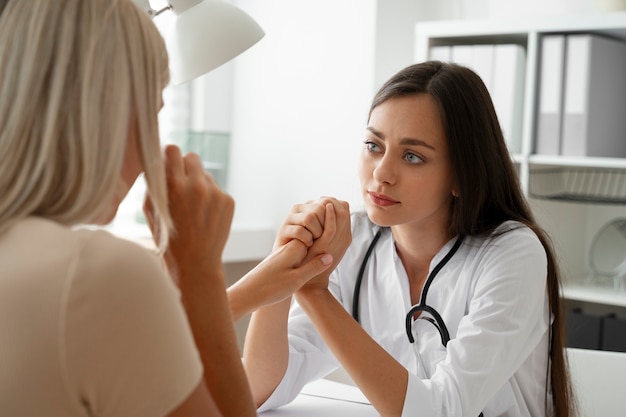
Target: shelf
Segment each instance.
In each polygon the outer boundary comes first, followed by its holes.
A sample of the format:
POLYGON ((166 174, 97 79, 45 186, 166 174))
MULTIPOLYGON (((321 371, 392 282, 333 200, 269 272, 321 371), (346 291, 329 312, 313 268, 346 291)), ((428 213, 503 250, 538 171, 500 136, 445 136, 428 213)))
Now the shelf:
POLYGON ((517 164, 520 164, 525 163, 525 157, 523 154, 517 153, 512 153, 511 156, 512 161, 517 164))
POLYGON ((587 168, 564 166, 559 167, 550 167, 530 169, 529 195, 535 198, 576 202, 607 204, 626 204, 626 170, 587 168))
POLYGON ((489 20, 442 21, 420 22, 416 24, 416 58, 421 61, 426 59, 429 45, 442 45, 480 43, 503 43, 510 42, 524 45, 530 35, 539 33, 582 32, 593 32, 617 38, 626 39, 626 12, 613 12, 560 18, 548 17, 541 17, 530 19, 505 19, 497 21, 489 20))
POLYGON ((626 170, 626 159, 622 158, 594 157, 571 157, 534 154, 529 156, 528 162, 533 165, 558 166, 562 166, 588 168, 608 168, 626 170))
POLYGON ((611 306, 626 307, 626 291, 622 291, 616 290, 611 287, 602 287, 577 283, 572 285, 568 283, 564 285, 563 290, 562 298, 570 300, 586 302, 611 306))

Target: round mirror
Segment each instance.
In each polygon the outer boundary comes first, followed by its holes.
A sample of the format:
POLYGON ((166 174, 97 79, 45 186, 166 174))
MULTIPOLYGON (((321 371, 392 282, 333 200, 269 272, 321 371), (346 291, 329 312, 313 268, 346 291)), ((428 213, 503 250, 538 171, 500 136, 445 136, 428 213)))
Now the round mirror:
POLYGON ((594 274, 604 276, 609 276, 615 279, 621 279, 621 275, 626 271, 626 218, 616 218, 605 225, 596 233, 590 249, 590 267, 594 274))

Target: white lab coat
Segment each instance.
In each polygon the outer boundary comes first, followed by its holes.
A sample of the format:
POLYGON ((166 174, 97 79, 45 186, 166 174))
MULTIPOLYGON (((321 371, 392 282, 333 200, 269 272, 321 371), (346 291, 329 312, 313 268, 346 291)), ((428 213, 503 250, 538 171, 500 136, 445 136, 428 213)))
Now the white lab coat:
MULTIPOLYGON (((427 295, 427 303, 441 314, 452 338, 444 349, 437 329, 425 320, 418 320, 413 323, 414 345, 409 344, 405 328, 405 317, 411 306, 407 275, 395 249, 394 239, 389 229, 385 229, 370 258, 363 279, 360 296, 360 324, 374 339, 409 371, 409 379, 402 416, 478 416, 482 410, 485 417, 504 416, 545 416, 544 408, 550 320, 546 285, 547 263, 545 252, 539 240, 531 230, 516 222, 505 222, 490 238, 466 237, 461 247, 434 279, 427 295), (421 355, 422 367, 416 356, 421 355)), ((323 376, 340 366, 302 309, 294 302, 289 319, 289 365, 283 380, 259 411, 276 407, 292 401, 306 383, 323 376)), ((378 228, 372 224, 364 213, 352 214, 352 243, 336 270, 331 275, 330 290, 351 314, 355 281, 364 255, 378 228)), ((454 244, 456 238, 449 241, 431 262, 431 271, 454 244)))

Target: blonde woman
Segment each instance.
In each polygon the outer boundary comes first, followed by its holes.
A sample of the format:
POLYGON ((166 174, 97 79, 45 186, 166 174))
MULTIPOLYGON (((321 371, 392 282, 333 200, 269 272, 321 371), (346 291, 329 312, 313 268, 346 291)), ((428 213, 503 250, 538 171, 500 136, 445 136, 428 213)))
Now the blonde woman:
MULTIPOLYGON (((167 147, 163 159, 158 139, 157 113, 162 105, 161 93, 168 80, 168 61, 163 41, 148 16, 130 0, 0 0, 0 239, 0 416, 256 416, 238 350, 222 272, 221 259, 235 204, 203 170, 198 156, 183 156, 176 147, 167 147), (149 195, 145 209, 162 257, 100 230, 75 227, 84 224, 102 224, 111 220, 125 194, 141 172, 145 173, 149 195)), ((303 244, 285 245, 271 266, 274 270, 287 269, 286 277, 300 277, 296 267, 307 252, 303 244)), ((320 258, 307 266, 310 277, 329 267, 320 258)), ((254 276, 263 277, 263 264, 254 276)))

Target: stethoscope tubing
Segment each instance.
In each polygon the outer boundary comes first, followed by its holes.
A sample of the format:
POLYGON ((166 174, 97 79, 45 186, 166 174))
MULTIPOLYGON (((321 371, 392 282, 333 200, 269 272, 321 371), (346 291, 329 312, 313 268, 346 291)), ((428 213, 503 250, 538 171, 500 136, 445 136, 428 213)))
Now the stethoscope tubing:
POLYGON ((360 292, 362 281, 367 264, 373 250, 377 242, 382 234, 382 228, 376 234, 373 239, 368 248, 363 259, 358 273, 353 296, 353 302, 352 315, 354 319, 358 322, 360 322, 359 317, 359 306, 360 292))
MULTIPOLYGON (((429 313, 434 317, 436 324, 441 336, 442 343, 445 347, 450 339, 449 332, 441 315, 433 308, 427 305, 426 300, 429 289, 434 279, 440 271, 454 255, 462 244, 462 238, 459 236, 453 246, 444 257, 432 270, 424 284, 420 298, 420 302, 416 305, 412 306, 406 316, 405 325, 406 325, 407 337, 410 343, 414 343, 415 341, 412 331, 412 319, 415 313, 419 311, 425 311, 429 313)), ((382 234, 382 229, 379 229, 372 240, 364 256, 359 269, 354 289, 352 315, 357 322, 360 322, 359 308, 360 298, 360 291, 366 267, 376 244, 382 234)))

